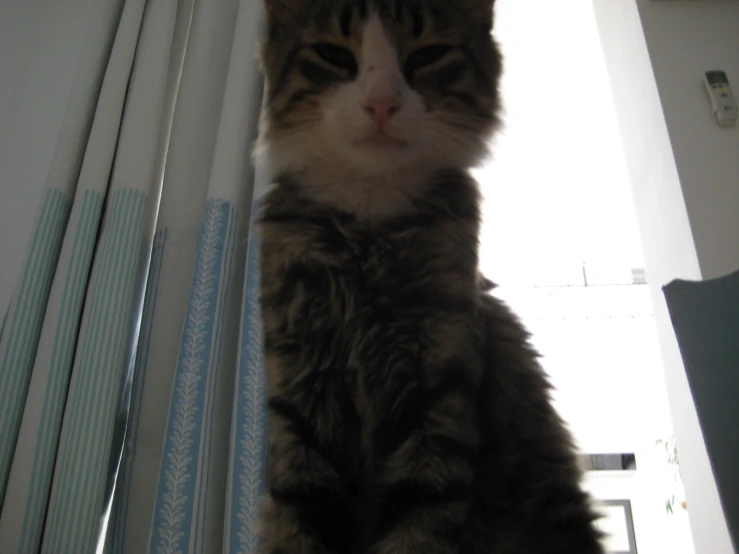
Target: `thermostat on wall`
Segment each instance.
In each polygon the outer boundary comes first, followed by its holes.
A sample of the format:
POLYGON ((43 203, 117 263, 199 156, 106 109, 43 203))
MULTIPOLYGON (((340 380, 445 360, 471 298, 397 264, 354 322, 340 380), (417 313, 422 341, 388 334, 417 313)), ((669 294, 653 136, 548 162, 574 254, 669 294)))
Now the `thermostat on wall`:
POLYGON ((710 99, 713 112, 717 119, 718 123, 721 127, 733 127, 736 123, 738 117, 737 108, 737 104, 732 92, 726 73, 721 70, 709 70, 704 73, 704 83, 710 99))

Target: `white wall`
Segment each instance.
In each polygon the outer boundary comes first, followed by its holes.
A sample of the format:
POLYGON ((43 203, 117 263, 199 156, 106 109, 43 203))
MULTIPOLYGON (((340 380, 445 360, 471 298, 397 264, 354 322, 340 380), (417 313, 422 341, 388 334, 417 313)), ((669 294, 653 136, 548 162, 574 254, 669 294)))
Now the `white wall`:
POLYGON ((655 302, 655 315, 665 367, 666 379, 696 553, 729 554, 733 551, 675 337, 660 287, 675 278, 697 279, 715 277, 739 268, 739 129, 725 130, 716 126, 700 81, 703 70, 718 68, 726 70, 735 87, 739 85, 739 2, 655 2, 651 0, 593 0, 619 121, 643 244, 646 267, 655 302))
POLYGON ((739 6, 738 2, 662 3, 639 0, 638 7, 663 108, 703 279, 721 276, 739 269, 739 128, 721 130, 710 113, 709 102, 700 81, 703 70, 725 69, 736 92, 739 88, 739 6))

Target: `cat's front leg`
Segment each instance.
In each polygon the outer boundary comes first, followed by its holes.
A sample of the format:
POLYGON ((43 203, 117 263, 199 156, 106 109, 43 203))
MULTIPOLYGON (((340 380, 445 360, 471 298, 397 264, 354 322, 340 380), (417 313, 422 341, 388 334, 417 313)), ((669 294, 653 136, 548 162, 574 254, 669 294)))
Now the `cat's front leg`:
POLYGON ((386 406, 375 433, 376 460, 374 471, 378 495, 370 554, 449 554, 457 552, 466 522, 479 447, 479 435, 475 412, 473 373, 462 364, 450 364, 429 387, 410 379, 402 390, 389 391, 388 399, 394 399, 386 406))
POLYGON ((350 494, 340 468, 342 461, 336 457, 334 445, 330 444, 315 419, 311 420, 296 404, 281 397, 274 397, 269 401, 271 442, 267 470, 267 484, 263 506, 260 550, 261 554, 345 554, 353 538, 353 517, 350 494))

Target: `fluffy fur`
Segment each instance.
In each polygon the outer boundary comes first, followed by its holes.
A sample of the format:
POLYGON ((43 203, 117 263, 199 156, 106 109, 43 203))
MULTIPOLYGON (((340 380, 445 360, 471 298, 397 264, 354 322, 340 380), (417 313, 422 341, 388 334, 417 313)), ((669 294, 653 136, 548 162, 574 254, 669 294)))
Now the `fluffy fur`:
POLYGON ((497 122, 500 57, 491 36, 492 0, 267 0, 269 31, 263 54, 269 94, 259 148, 270 164, 274 185, 262 209, 262 307, 269 395, 270 445, 261 548, 265 554, 602 554, 588 496, 583 493, 571 439, 550 403, 547 381, 517 319, 486 290, 489 284, 478 273, 479 194, 467 170, 482 157, 497 122))

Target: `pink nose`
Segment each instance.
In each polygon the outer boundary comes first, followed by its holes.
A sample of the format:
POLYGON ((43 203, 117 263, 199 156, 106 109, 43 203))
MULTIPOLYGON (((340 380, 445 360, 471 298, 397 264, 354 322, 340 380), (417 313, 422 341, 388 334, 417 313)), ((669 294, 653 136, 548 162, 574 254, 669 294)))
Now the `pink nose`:
POLYGON ((400 99, 397 95, 373 95, 366 99, 363 105, 364 111, 371 117, 377 125, 382 126, 388 121, 401 109, 402 105, 400 99))

